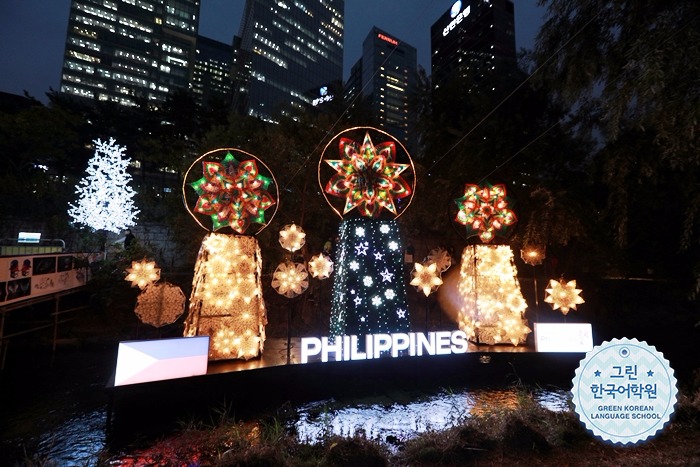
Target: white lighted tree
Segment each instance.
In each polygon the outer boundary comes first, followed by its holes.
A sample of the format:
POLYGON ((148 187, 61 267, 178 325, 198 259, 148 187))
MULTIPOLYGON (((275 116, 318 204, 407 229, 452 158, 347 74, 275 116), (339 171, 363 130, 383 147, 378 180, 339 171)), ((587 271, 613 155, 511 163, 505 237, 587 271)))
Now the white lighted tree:
POLYGON ((77 205, 69 204, 68 214, 72 217, 74 221, 88 226, 95 230, 104 230, 117 233, 128 227, 134 226, 139 209, 135 207, 133 199, 135 192, 129 185, 132 176, 126 170, 131 160, 124 155, 126 147, 117 145, 113 137, 108 142, 104 142, 99 139, 95 140, 95 154, 89 161, 85 176, 76 187, 76 192, 79 196, 77 205))

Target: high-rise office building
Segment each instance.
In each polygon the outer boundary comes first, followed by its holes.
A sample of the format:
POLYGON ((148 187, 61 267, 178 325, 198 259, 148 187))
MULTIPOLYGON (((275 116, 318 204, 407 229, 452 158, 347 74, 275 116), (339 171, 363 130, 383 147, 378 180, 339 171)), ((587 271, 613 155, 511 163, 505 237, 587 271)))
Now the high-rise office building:
POLYGON ((165 101, 168 95, 177 88, 189 89, 195 58, 195 48, 199 22, 200 0, 72 0, 69 19, 60 91, 66 94, 99 101, 111 101, 132 107, 139 102, 158 104, 165 101))
POLYGON ((445 12, 431 27, 431 68, 433 85, 437 87, 455 77, 472 73, 483 75, 488 70, 500 73, 509 73, 516 65, 514 22, 514 6, 511 0, 456 0, 449 11, 445 12))
POLYGON ((233 46, 198 35, 196 49, 196 56, 191 84, 191 88, 199 105, 206 106, 215 101, 224 104, 230 104, 232 96, 232 88, 231 69, 234 53, 233 46))
POLYGON ((353 67, 345 87, 345 102, 351 107, 362 106, 371 113, 370 121, 382 129, 390 133, 403 142, 410 151, 415 143, 412 137, 417 116, 409 102, 417 80, 417 53, 416 48, 373 26, 363 43, 363 54, 353 67))
POLYGON ((239 68, 233 71, 236 78, 235 106, 247 114, 269 121, 277 121, 277 115, 292 115, 298 110, 302 110, 311 104, 308 92, 335 81, 342 80, 344 13, 344 0, 247 0, 240 30, 241 43, 239 68))

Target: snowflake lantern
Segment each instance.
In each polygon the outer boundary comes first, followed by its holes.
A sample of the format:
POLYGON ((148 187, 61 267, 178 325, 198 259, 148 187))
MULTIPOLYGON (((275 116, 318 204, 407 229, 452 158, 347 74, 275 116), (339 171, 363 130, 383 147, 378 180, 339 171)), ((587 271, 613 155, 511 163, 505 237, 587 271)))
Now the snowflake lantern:
POLYGON ((184 312, 185 306, 185 296, 180 287, 167 282, 148 285, 138 296, 135 309, 135 313, 144 324, 148 324, 156 327, 160 327, 174 323, 184 312))
POLYGON ((498 185, 482 187, 472 184, 466 184, 463 196, 454 200, 458 207, 457 215, 455 220, 466 227, 468 236, 477 235, 485 243, 491 242, 496 234, 504 234, 506 228, 517 222, 517 218, 512 210, 508 209, 508 202, 506 196, 506 189, 504 185, 498 185))
POLYGON ((84 224, 95 230, 104 230, 119 234, 124 229, 135 225, 136 217, 139 211, 135 206, 133 199, 136 193, 129 185, 132 176, 126 171, 131 160, 123 155, 127 147, 117 145, 114 138, 110 138, 109 142, 104 142, 99 139, 95 140, 95 152, 93 157, 89 160, 86 177, 81 180, 76 188, 76 193, 79 197, 77 205, 69 204, 68 213, 75 222, 84 224))
POLYGON ((428 255, 426 261, 428 263, 436 263, 436 271, 441 274, 448 270, 452 264, 452 260, 451 256, 448 251, 443 248, 439 247, 431 250, 428 255))
POLYGON ((423 292, 426 297, 436 290, 443 282, 438 271, 438 264, 434 262, 426 262, 425 264, 415 263, 412 275, 413 277, 409 285, 415 286, 419 290, 423 292))
POLYGON ((279 193, 276 181, 268 167, 253 155, 237 149, 225 148, 208 152, 195 161, 186 173, 182 189, 183 199, 189 213, 201 227, 209 232, 204 238, 196 262, 188 315, 185 321, 185 336, 210 335, 209 359, 252 358, 261 355, 265 338, 266 310, 262 295, 262 261, 260 248, 255 236, 267 226, 276 212, 279 193), (201 167, 202 177, 191 182, 190 175, 195 167, 201 167), (189 188, 195 192, 196 200, 188 202, 192 198, 189 188))
POLYGON ((560 309, 561 312, 566 316, 571 309, 576 310, 578 304, 584 303, 584 299, 580 295, 582 289, 576 288, 576 280, 572 280, 567 282, 562 279, 558 281, 553 279, 549 283, 549 288, 545 289, 546 294, 544 301, 551 304, 554 310, 560 309))
POLYGON ((127 274, 125 280, 132 282, 132 287, 138 287, 143 290, 147 286, 159 280, 160 278, 161 269, 157 267, 155 261, 150 262, 145 259, 137 262, 136 261, 132 262, 131 268, 126 269, 127 274))
POLYGON ((308 274, 304 265, 300 263, 286 262, 278 265, 273 275, 272 286, 279 294, 289 298, 293 298, 303 293, 307 289, 309 284, 308 279, 308 274))
POLYGON ((291 224, 284 226, 279 235, 279 242, 282 247, 290 252, 294 252, 300 250, 304 246, 306 234, 301 227, 294 224, 291 224))
POLYGON ((310 259, 308 263, 308 267, 309 271, 313 277, 321 280, 329 278, 334 269, 334 264, 332 260, 326 255, 322 253, 314 256, 310 259))
POLYGON ((409 320, 404 278, 403 249, 396 219, 408 207, 415 192, 415 171, 410 156, 400 141, 384 131, 369 127, 355 127, 343 131, 332 138, 324 149, 318 165, 318 178, 324 197, 333 210, 342 219, 339 230, 331 308, 331 336, 360 335, 378 333, 408 332, 409 320))

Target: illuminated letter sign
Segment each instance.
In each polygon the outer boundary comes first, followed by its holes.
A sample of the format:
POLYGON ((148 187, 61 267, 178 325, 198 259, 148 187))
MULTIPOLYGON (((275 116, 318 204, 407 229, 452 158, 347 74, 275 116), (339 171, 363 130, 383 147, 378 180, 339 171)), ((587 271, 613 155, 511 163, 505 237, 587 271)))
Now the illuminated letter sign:
POLYGON ((398 46, 398 41, 383 34, 379 33, 377 37, 393 45, 398 46))
POLYGON ((403 333, 366 335, 364 352, 358 352, 358 336, 337 336, 331 340, 326 337, 320 338, 301 338, 301 363, 308 363, 309 357, 320 356, 321 362, 336 361, 367 360, 379 358, 383 356, 395 358, 405 355, 412 356, 453 354, 466 353, 468 348, 467 337, 463 331, 458 330, 453 332, 447 331, 425 333, 403 333))
POLYGON ((470 6, 468 5, 460 12, 455 15, 455 7, 459 6, 461 8, 461 2, 456 2, 453 6, 451 10, 451 14, 454 19, 443 29, 443 36, 447 36, 457 25, 461 23, 463 19, 467 17, 470 13, 470 6))

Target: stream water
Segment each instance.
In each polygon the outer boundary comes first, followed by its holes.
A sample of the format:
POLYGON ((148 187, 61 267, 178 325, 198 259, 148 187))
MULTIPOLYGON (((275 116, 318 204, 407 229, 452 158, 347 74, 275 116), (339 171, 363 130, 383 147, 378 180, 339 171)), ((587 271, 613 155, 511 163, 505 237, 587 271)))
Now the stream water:
MULTIPOLYGON (((106 431, 107 415, 107 399, 103 388, 111 370, 112 353, 108 350, 91 352, 61 352, 51 359, 40 352, 21 365, 11 366, 2 374, 0 384, 0 457, 3 465, 27 465, 88 466, 111 458, 106 431)), ((418 433, 446 428, 480 411, 517 406, 520 395, 519 388, 461 388, 448 390, 437 387, 433 392, 414 392, 396 390, 359 399, 338 400, 330 399, 315 401, 293 406, 287 413, 288 429, 296 434, 300 440, 312 443, 330 434, 349 436, 359 433, 385 443, 390 448, 418 433)), ((566 390, 555 388, 529 388, 537 402, 552 410, 568 410, 568 396, 566 390)))

